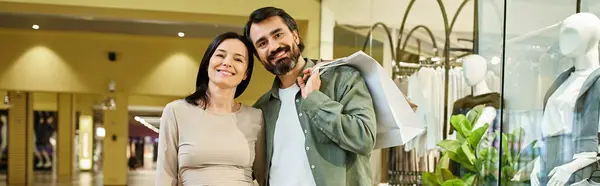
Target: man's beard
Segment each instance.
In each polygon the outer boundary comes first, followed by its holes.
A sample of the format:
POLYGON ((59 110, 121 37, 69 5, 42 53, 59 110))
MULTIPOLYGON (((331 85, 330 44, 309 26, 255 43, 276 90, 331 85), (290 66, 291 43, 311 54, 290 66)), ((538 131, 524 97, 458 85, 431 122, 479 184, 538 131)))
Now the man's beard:
POLYGON ((276 50, 270 53, 266 60, 265 67, 267 70, 275 75, 282 75, 287 73, 293 69, 296 65, 301 54, 300 53, 299 49, 296 47, 290 47, 290 45, 285 45, 280 47, 276 50), (282 58, 277 61, 273 61, 276 54, 280 52, 282 51, 286 52, 286 56, 282 58))

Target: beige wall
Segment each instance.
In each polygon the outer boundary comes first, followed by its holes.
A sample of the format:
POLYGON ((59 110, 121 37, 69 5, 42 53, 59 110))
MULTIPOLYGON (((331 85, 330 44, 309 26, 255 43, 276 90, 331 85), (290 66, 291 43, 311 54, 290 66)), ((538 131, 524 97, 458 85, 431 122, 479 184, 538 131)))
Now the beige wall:
MULTIPOLYGON (((307 31, 304 39, 306 46, 305 55, 314 58, 319 58, 320 26, 320 1, 316 0, 281 1, 263 0, 172 0, 168 1, 160 0, 130 0, 126 1, 118 0, 88 0, 84 1, 78 0, 0 0, 1 5, 0 10, 9 11, 19 11, 32 10, 36 11, 84 15, 92 13, 96 15, 104 13, 105 16, 112 16, 117 15, 121 17, 127 17, 135 15, 150 18, 165 19, 160 17, 161 12, 183 13, 175 16, 172 14, 164 16, 174 19, 186 19, 186 21, 192 21, 188 18, 197 17, 189 14, 201 14, 205 16, 216 15, 225 17, 212 17, 217 19, 221 22, 240 24, 244 24, 249 14, 255 9, 266 6, 273 6, 281 8, 285 10, 297 20, 303 20, 307 21, 307 28, 299 28, 307 31), (70 9, 67 7, 59 7, 51 6, 34 8, 28 4, 52 5, 102 8, 115 9, 108 12, 114 12, 113 14, 97 10, 87 11, 82 11, 78 9, 70 9), (120 11, 124 9, 134 10, 143 12, 128 13, 120 11), (234 21, 231 19, 239 19, 234 21)), ((200 22, 205 20, 194 20, 200 22)), ((208 23, 212 20, 206 20, 208 23)))
MULTIPOLYGON (((193 92, 197 70, 204 51, 211 40, 207 39, 187 38, 155 37, 91 33, 0 29, 0 49, 6 55, 0 55, 0 85, 0 89, 32 91, 89 93, 100 94, 108 91, 108 83, 112 80, 116 81, 117 91, 138 95, 150 95, 176 97, 181 97, 193 92), (106 56, 108 51, 116 51, 119 53, 117 62, 110 62, 106 56)), ((250 86, 240 100, 248 102, 252 102, 268 89, 272 80, 273 76, 265 70, 259 62, 255 62, 255 69, 250 86)), ((41 106, 46 109, 51 105, 41 106)))
MULTIPOLYGON (((110 80, 116 80, 118 92, 126 92, 132 95, 141 95, 164 96, 179 98, 192 92, 199 63, 205 49, 212 39, 137 36, 129 35, 50 31, 44 30, 28 30, 0 29, 0 50, 4 51, 0 58, 0 89, 40 92, 64 92, 106 94, 110 80), (108 51, 118 51, 119 60, 115 63, 108 62, 106 55, 108 51)), ((28 12, 85 16, 112 17, 131 19, 162 20, 243 25, 249 13, 258 7, 273 6, 283 8, 298 20, 301 34, 307 46, 304 55, 311 58, 319 57, 320 2, 315 0, 295 1, 278 1, 260 0, 188 1, 182 0, 168 1, 128 1, 106 0, 100 1, 50 0, 0 0, 0 11, 11 12, 28 12)), ((270 88, 273 76, 269 73, 257 62, 250 87, 238 100, 244 103, 251 104, 264 92, 270 88)), ((52 107, 48 105, 40 107, 52 107)))

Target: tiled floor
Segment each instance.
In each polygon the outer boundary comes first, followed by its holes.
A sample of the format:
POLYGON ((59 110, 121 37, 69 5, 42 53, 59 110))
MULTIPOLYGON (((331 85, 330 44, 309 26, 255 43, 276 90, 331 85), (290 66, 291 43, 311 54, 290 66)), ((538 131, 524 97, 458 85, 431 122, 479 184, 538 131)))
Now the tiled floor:
MULTIPOLYGON (((52 177, 52 173, 42 173, 36 172, 33 186, 102 186, 102 174, 94 175, 91 173, 85 172, 81 173, 70 183, 57 183, 52 177)), ((154 186, 155 170, 137 170, 135 171, 130 171, 128 177, 128 186, 154 186)), ((0 186, 6 185, 6 175, 0 175, 0 186)))

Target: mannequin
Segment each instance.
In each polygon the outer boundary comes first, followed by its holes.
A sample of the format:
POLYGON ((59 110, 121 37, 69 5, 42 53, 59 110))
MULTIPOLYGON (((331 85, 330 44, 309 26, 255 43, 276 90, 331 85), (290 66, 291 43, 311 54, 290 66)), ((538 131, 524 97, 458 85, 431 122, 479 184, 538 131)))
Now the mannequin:
MULTIPOLYGON (((499 119, 496 118, 499 116, 500 103, 501 97, 499 93, 491 91, 485 81, 488 69, 487 68, 487 61, 482 57, 478 55, 470 55, 463 58, 462 66, 465 82, 473 89, 472 94, 456 101, 453 106, 453 115, 463 114, 468 116, 469 112, 475 107, 481 105, 485 105, 479 118, 474 124, 472 129, 473 131, 485 125, 486 123, 489 124, 488 132, 493 132, 493 130, 498 128, 499 124, 499 119)), ((454 175, 463 175, 458 163, 451 161, 450 168, 454 175)), ((491 147, 491 144, 484 143, 478 148, 486 148, 491 147)), ((492 184, 493 180, 486 180, 487 185, 492 184)), ((451 124, 451 129, 450 134, 453 134, 453 128, 451 124)), ((456 138, 453 135, 452 138, 456 138)))
MULTIPOLYGON (((459 99, 454 103, 452 115, 462 114, 466 115, 470 110, 476 106, 484 104, 486 105, 479 119, 474 125, 473 130, 474 130, 482 126, 486 123, 492 125, 497 115, 497 111, 500 107, 500 94, 490 90, 485 80, 488 69, 487 68, 487 61, 482 57, 478 55, 470 55, 463 58, 462 70, 465 81, 473 90, 472 95, 459 99)), ((453 127, 449 133, 453 134, 453 127)))
POLYGON ((469 86, 473 87, 473 96, 476 96, 492 92, 488 87, 487 83, 484 80, 487 73, 487 61, 482 57, 478 55, 470 55, 463 58, 463 74, 466 82, 469 86))
POLYGON ((585 181, 596 167, 598 138, 597 134, 600 117, 597 104, 600 99, 600 76, 598 50, 598 43, 600 39, 600 19, 595 15, 588 13, 579 13, 568 17, 561 26, 559 41, 560 50, 563 55, 574 59, 574 67, 560 75, 546 94, 542 126, 543 142, 546 150, 535 161, 533 170, 530 175, 531 185, 536 186, 542 185, 555 186, 569 185, 581 181, 585 181))

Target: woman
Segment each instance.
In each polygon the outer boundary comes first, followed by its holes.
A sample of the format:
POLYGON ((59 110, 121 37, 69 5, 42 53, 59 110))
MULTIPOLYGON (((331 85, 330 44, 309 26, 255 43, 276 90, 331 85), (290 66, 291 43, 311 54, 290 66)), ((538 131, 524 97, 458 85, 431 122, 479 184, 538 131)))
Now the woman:
POLYGON ((235 102, 234 99, 241 95, 250 82, 253 66, 252 46, 244 37, 234 33, 226 33, 219 36, 210 44, 203 57, 199 69, 196 82, 196 91, 183 100, 179 100, 169 103, 165 108, 161 118, 158 151, 156 186, 188 185, 231 186, 244 186, 253 185, 253 172, 258 182, 262 183, 264 158, 262 151, 263 147, 262 114, 260 110, 235 102))

